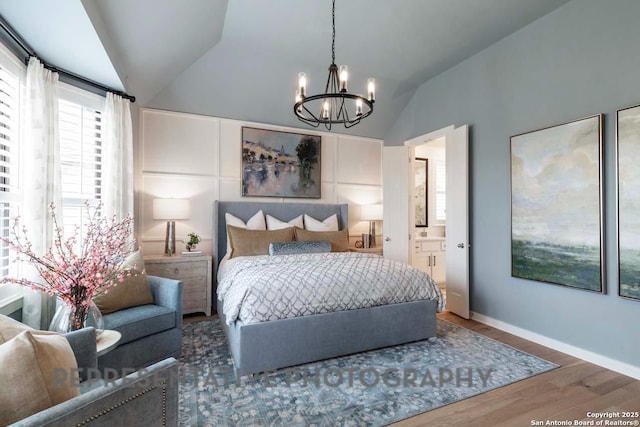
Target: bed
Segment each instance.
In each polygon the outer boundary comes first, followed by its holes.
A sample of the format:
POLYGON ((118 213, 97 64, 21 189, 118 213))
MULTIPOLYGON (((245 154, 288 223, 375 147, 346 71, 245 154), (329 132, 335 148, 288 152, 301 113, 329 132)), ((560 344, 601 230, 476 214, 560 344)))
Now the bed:
MULTIPOLYGON (((436 336, 436 315, 440 301, 435 299, 396 303, 364 308, 339 311, 246 324, 241 319, 230 321, 224 313, 224 300, 217 298, 217 311, 224 329, 236 370, 242 375, 263 372, 369 350, 432 338, 436 336)), ((214 259, 217 267, 227 251, 227 239, 225 214, 229 213, 245 221, 260 210, 284 221, 288 221, 302 214, 307 214, 322 220, 333 214, 337 214, 340 230, 348 226, 348 210, 345 204, 239 202, 216 201, 214 206, 215 254, 214 259)))

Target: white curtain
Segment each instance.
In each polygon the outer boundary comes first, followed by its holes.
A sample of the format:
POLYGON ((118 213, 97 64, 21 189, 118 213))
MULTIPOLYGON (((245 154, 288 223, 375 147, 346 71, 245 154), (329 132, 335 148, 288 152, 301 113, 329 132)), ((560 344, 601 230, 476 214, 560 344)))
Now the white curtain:
MULTIPOLYGON (((21 209, 21 221, 27 228, 34 251, 38 254, 43 254, 52 246, 54 233, 49 207, 52 202, 55 206, 59 225, 63 223, 62 206, 60 154, 58 123, 58 74, 44 68, 37 58, 31 57, 27 69, 25 109, 25 140, 22 146, 23 178, 23 199, 21 209)), ((47 330, 55 309, 55 299, 44 293, 25 289, 23 309, 23 322, 35 328, 47 330)), ((23 276, 39 281, 39 276, 35 270, 25 265, 23 276)))
POLYGON ((120 220, 128 214, 134 215, 133 164, 133 143, 132 124, 130 108, 130 101, 112 93, 107 93, 104 112, 103 151, 103 164, 104 168, 103 185, 103 194, 104 212, 107 217, 115 216, 120 220))

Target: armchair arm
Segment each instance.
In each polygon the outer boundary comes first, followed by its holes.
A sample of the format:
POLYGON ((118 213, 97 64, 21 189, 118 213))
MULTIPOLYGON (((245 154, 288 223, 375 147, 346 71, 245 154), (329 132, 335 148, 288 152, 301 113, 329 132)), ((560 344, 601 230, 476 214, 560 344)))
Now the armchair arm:
POLYGON ((180 330, 182 329, 183 303, 183 283, 180 281, 148 275, 147 277, 147 281, 153 296, 155 304, 174 309, 176 313, 176 320, 175 318, 176 327, 180 330))
POLYGON ((86 393, 33 415, 16 423, 12 427, 44 426, 49 427, 65 427, 71 425, 103 426, 114 425, 178 426, 178 362, 173 358, 169 358, 145 368, 86 393))
POLYGON ((92 327, 89 327, 74 331, 65 334, 65 337, 68 341, 74 353, 80 373, 80 381, 86 381, 88 372, 97 370, 96 330, 92 327))

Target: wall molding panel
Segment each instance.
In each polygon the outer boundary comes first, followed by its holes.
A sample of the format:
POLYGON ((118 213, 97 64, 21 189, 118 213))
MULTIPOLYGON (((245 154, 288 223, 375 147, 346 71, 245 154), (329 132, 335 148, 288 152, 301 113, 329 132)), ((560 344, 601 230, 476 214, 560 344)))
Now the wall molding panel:
POLYGON ((352 245, 361 233, 368 231, 368 223, 359 220, 360 204, 382 203, 382 140, 309 130, 154 109, 140 108, 140 134, 136 172, 136 200, 140 217, 136 221, 139 238, 145 255, 163 253, 164 247, 165 221, 153 220, 152 204, 153 198, 189 198, 191 202, 191 214, 188 220, 176 221, 176 241, 179 250, 183 247, 182 241, 189 232, 197 232, 204 240, 198 247, 208 254, 213 253, 213 201, 218 200, 283 202, 323 203, 349 203, 349 232, 352 245), (280 131, 312 134, 322 136, 321 166, 322 170, 322 197, 318 199, 304 199, 241 197, 242 168, 241 161, 241 130, 243 126, 280 131))

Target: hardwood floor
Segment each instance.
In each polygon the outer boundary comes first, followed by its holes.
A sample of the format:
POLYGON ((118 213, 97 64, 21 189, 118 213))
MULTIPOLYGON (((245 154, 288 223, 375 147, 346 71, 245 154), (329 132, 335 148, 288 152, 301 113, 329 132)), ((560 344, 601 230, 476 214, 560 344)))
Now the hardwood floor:
MULTIPOLYGON (((515 427, 536 425, 533 420, 543 421, 541 425, 545 425, 547 421, 561 421, 570 420, 574 426, 576 420, 598 421, 587 417, 587 412, 609 412, 640 411, 640 381, 634 379, 523 339, 475 321, 462 319, 448 312, 443 312, 439 317, 531 354, 560 365, 557 369, 453 404, 430 411, 391 425, 395 427, 432 426, 515 427)), ((640 421, 640 417, 629 418, 630 421, 640 421)), ((623 418, 605 418, 604 420, 614 420, 623 418)))
MULTIPOLYGON (((536 425, 533 420, 541 421, 541 425, 555 425, 547 422, 571 420, 571 424, 555 424, 576 426, 575 420, 595 421, 587 416, 587 412, 611 412, 640 411, 640 381, 531 342, 475 321, 462 319, 448 312, 443 312, 439 317, 516 348, 557 364, 559 368, 513 384, 427 412, 393 424, 394 427, 428 426, 433 427, 520 427, 536 425)), ((212 319, 218 316, 190 315, 184 318, 186 323, 212 319)), ((640 417, 631 417, 629 421, 640 421, 640 417)), ((610 421, 623 418, 603 418, 610 421)))

